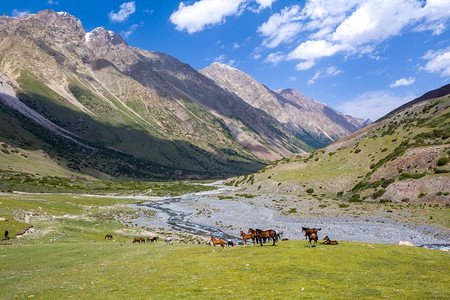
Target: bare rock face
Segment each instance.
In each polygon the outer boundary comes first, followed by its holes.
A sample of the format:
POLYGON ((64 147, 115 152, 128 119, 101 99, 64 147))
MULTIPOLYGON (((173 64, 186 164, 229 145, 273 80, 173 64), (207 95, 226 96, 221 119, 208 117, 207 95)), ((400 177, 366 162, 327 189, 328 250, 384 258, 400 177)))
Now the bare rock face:
POLYGON ((328 106, 310 99, 301 94, 298 90, 292 89, 273 91, 259 83, 250 76, 239 70, 220 63, 214 63, 207 68, 200 70, 201 73, 210 78, 217 84, 228 91, 237 95, 251 105, 260 109, 270 114, 291 131, 301 136, 308 142, 311 147, 322 147, 354 132, 366 125, 365 121, 350 116, 346 116, 334 110, 328 106))

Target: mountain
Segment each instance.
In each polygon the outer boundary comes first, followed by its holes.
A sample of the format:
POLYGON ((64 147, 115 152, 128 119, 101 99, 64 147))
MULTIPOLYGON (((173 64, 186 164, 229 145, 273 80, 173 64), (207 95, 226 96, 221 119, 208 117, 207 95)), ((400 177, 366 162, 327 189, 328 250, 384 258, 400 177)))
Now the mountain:
POLYGON ((308 144, 310 150, 323 147, 335 141, 352 133, 371 122, 340 114, 325 104, 318 103, 302 95, 298 90, 290 89, 273 91, 257 81, 247 74, 235 68, 219 63, 214 63, 208 67, 199 71, 224 89, 237 95, 252 106, 260 109, 273 116, 286 128, 308 144))
MULTIPOLYGON (((80 21, 69 14, 47 10, 18 18, 0 17, 0 120, 1 124, 0 141, 4 151, 0 152, 0 170, 58 176, 128 179, 224 177, 254 172, 262 168, 267 162, 310 150, 325 143, 326 139, 314 143, 315 137, 300 133, 300 127, 295 131, 266 108, 247 101, 240 95, 220 86, 213 80, 167 54, 147 51, 129 46, 120 35, 100 27, 86 34, 80 21)), ((277 96, 281 101, 290 102, 277 96)))
POLYGON ((274 191, 320 198, 326 197, 353 202, 383 202, 412 203, 423 202, 450 205, 450 92, 448 84, 408 103, 377 121, 340 140, 306 155, 297 155, 274 162, 255 174, 232 179, 228 183, 247 188, 251 192, 259 193, 267 191, 274 191))

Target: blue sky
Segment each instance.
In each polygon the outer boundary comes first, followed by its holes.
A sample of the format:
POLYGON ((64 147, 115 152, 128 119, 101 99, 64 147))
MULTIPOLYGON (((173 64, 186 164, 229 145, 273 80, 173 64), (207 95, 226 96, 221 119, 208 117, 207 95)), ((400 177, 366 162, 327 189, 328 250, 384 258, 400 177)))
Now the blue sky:
POLYGON ((68 12, 81 20, 87 32, 101 26, 121 34, 129 45, 152 51, 162 51, 197 69, 201 69, 216 61, 238 68, 272 89, 295 88, 314 100, 327 104, 337 110, 357 117, 375 120, 404 103, 428 91, 450 83, 450 0, 444 0, 222 0, 187 0, 182 2, 173 0, 97 1, 33 0, 25 1, 3 1, 0 10, 0 15, 17 16, 45 9, 68 12))

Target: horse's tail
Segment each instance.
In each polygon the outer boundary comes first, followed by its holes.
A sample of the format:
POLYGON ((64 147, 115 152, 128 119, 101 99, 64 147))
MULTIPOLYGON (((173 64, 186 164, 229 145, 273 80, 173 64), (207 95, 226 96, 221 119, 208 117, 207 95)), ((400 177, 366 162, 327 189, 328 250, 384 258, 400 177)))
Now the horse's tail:
POLYGON ((323 228, 318 228, 317 231, 319 231, 323 228))

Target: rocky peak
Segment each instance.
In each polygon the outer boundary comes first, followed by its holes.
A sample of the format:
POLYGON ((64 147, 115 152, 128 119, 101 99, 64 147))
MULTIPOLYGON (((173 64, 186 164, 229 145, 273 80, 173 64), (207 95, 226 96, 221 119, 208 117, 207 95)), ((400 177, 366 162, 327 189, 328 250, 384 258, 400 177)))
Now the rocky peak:
POLYGON ((103 27, 98 27, 96 28, 90 32, 85 34, 85 38, 86 42, 96 44, 104 44, 121 45, 119 44, 127 45, 120 34, 118 34, 112 31, 107 30, 103 27))

